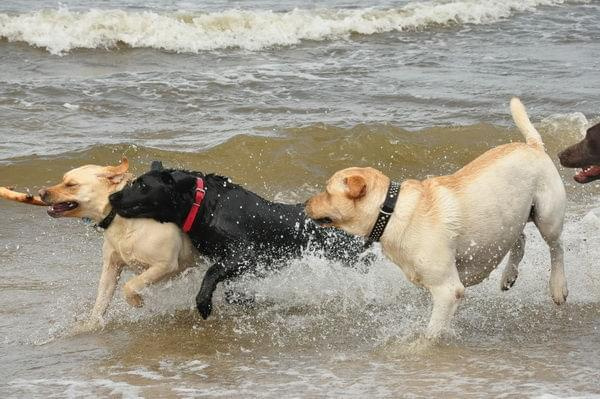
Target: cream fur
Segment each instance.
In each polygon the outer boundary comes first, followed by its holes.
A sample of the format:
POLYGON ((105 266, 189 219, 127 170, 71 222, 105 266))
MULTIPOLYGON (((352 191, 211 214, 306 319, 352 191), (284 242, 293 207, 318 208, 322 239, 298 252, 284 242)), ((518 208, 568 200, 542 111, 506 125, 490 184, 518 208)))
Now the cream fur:
MULTIPOLYGON (((502 288, 507 289, 514 283, 518 272, 517 266, 523 255, 524 237, 522 232, 531 215, 537 227, 550 248, 551 262, 550 293, 555 303, 562 304, 567 298, 567 289, 563 266, 563 252, 561 239, 566 199, 563 183, 552 161, 544 151, 540 136, 529 120, 524 108, 518 99, 513 99, 511 106, 514 118, 528 143, 512 143, 497 147, 485 153, 452 175, 436 177, 422 181, 410 180, 403 182, 395 210, 381 239, 383 250, 402 270, 410 281, 429 290, 433 300, 433 309, 427 332, 429 337, 437 337, 448 325, 464 293, 465 286, 473 285, 483 281, 510 251, 510 258, 503 276, 502 288)), ((337 172, 328 182, 326 191, 311 198, 307 204, 307 214, 316 219, 330 217, 333 225, 355 234, 366 236, 370 233, 386 195, 390 179, 373 168, 349 168, 337 172), (350 180, 354 186, 364 181, 366 192, 362 198, 349 198, 347 185, 350 180)))
MULTIPOLYGON (((140 293, 143 288, 180 272, 192 264, 195 250, 189 238, 176 225, 169 223, 160 223, 150 219, 127 219, 117 215, 108 229, 104 230, 103 265, 95 304, 89 318, 79 329, 86 330, 97 328, 103 324, 103 317, 114 293, 120 274, 126 266, 131 268, 138 274, 126 282, 123 288, 125 298, 131 306, 140 307, 143 303, 140 293)), ((49 204, 75 200, 80 205, 72 211, 65 212, 63 216, 86 218, 99 222, 110 212, 109 195, 120 190, 132 176, 126 172, 127 167, 105 167, 94 165, 86 165, 70 171, 65 174, 61 183, 39 191, 49 204)))

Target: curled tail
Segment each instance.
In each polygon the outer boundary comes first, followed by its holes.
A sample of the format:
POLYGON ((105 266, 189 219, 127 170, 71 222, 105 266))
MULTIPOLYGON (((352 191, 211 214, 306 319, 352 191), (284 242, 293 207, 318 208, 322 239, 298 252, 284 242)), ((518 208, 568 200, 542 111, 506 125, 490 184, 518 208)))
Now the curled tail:
POLYGON ((525 108, 521 101, 517 97, 512 97, 510 104, 511 113, 515 123, 525 138, 527 143, 528 144, 544 150, 544 145, 541 136, 530 121, 525 108))

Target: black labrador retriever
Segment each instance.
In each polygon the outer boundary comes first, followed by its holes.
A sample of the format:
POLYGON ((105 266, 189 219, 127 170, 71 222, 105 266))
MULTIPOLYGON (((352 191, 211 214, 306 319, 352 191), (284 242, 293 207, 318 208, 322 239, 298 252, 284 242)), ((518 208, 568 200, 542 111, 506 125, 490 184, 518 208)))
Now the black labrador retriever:
POLYGON ((573 177, 576 181, 583 184, 596 180, 600 178, 600 123, 595 125, 587 130, 585 138, 579 142, 565 149, 558 155, 561 165, 570 168, 583 168, 573 177))
POLYGON ((218 283, 249 271, 257 271, 257 265, 265 265, 268 269, 280 265, 287 260, 300 257, 304 250, 316 251, 328 259, 340 261, 352 265, 361 260, 367 265, 373 258, 361 255, 365 250, 364 240, 338 230, 319 227, 305 215, 303 203, 295 205, 271 202, 221 176, 181 170, 162 169, 153 164, 152 170, 139 177, 121 191, 113 194, 109 198, 111 205, 121 217, 152 218, 161 222, 172 222, 183 228, 186 223, 191 226, 188 232, 194 244, 200 252, 214 262, 207 271, 196 299, 198 310, 205 320, 211 313, 213 293, 218 283), (194 202, 200 202, 200 206, 195 206, 194 202), (200 181, 202 189, 197 188, 200 181), (194 212, 198 214, 190 216, 194 212))

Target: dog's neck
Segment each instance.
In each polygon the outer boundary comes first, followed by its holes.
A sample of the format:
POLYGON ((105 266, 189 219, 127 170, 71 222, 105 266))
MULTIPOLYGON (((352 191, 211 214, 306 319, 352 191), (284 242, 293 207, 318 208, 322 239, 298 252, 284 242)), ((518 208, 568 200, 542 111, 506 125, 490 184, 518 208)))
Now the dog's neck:
MULTIPOLYGON (((178 192, 176 198, 174 198, 174 204, 177 208, 173 222, 182 228, 195 201, 195 189, 182 192, 178 192)), ((196 215, 196 219, 200 219, 200 215, 196 215)), ((204 179, 204 184, 206 184, 206 179, 204 179)))
POLYGON ((133 180, 133 174, 126 173, 121 181, 117 184, 112 185, 110 190, 107 193, 106 197, 103 198, 99 204, 94 214, 91 218, 93 222, 98 223, 105 219, 108 216, 112 209, 108 197, 112 194, 119 191, 124 188, 127 183, 133 180))
POLYGON ((381 244, 384 250, 391 256, 393 252, 396 252, 398 244, 402 241, 401 238, 404 234, 410 222, 421 197, 421 191, 413 189, 415 183, 420 184, 420 182, 410 180, 402 183, 400 189, 394 212, 393 212, 387 225, 380 239, 381 244))

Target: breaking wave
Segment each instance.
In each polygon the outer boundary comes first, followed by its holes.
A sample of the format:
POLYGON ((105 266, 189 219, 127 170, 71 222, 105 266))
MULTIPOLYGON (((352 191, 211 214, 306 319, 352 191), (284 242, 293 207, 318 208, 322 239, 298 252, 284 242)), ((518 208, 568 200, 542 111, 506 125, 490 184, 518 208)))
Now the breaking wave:
POLYGON ((66 8, 50 9, 13 15, 0 14, 0 38, 13 42, 25 42, 33 46, 44 48, 50 53, 60 55, 77 48, 104 49, 126 46, 133 48, 152 48, 177 52, 195 52, 218 49, 233 48, 255 51, 276 46, 290 46, 304 41, 343 40, 354 34, 367 35, 397 31, 424 30, 432 27, 457 26, 469 24, 490 24, 509 17, 519 12, 533 11, 540 6, 553 6, 563 4, 565 0, 461 0, 447 1, 411 2, 399 8, 389 9, 366 8, 356 9, 295 9, 285 12, 278 12, 267 10, 229 10, 207 13, 183 11, 168 13, 159 13, 152 11, 131 11, 119 9, 107 10, 93 9, 81 12, 71 11, 66 8))

